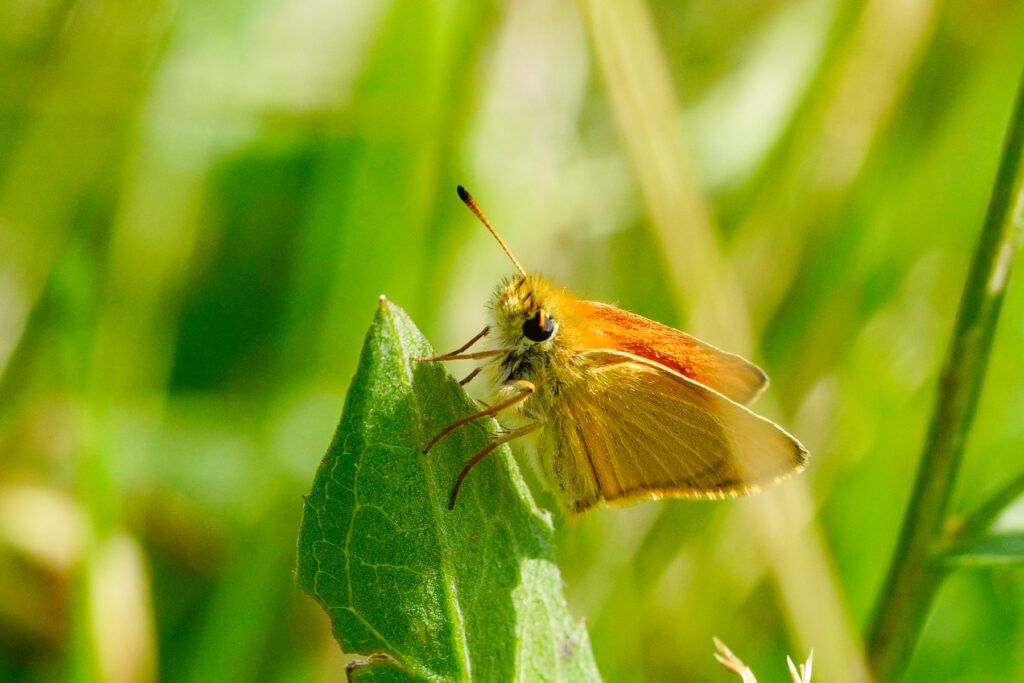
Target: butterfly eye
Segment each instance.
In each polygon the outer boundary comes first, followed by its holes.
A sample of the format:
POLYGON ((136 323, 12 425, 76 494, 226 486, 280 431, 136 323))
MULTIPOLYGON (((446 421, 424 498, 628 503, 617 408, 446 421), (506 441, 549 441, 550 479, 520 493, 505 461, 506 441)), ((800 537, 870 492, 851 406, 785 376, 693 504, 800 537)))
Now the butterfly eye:
POLYGON ((554 331, 554 327, 552 319, 543 311, 538 311, 534 316, 526 321, 523 325, 523 331, 525 336, 529 339, 535 342, 541 342, 550 338, 554 331))

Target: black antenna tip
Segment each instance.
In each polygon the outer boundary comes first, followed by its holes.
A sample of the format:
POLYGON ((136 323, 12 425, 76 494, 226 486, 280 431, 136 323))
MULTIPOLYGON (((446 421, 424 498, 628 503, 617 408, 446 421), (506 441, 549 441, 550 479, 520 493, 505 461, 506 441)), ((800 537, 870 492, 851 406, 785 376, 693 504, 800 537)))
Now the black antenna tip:
POLYGON ((464 202, 468 202, 471 197, 467 190, 463 186, 459 185, 457 187, 457 192, 460 199, 464 202))

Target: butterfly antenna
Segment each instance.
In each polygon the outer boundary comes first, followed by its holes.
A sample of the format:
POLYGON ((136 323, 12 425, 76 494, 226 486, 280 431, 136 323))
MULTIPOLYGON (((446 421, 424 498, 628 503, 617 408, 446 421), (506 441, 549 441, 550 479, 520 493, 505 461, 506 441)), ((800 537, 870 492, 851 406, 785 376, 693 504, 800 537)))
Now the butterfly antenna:
POLYGON ((511 252, 509 248, 496 231, 477 204, 475 200, 463 186, 458 185, 457 190, 459 197, 466 205, 486 227, 497 241, 516 268, 524 277, 527 275, 525 270, 511 252))

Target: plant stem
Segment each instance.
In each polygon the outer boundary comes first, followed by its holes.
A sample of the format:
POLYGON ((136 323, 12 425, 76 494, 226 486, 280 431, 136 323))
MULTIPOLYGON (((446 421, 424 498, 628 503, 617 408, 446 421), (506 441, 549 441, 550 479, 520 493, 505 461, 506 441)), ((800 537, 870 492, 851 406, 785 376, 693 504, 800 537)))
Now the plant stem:
POLYGON ((933 558, 940 542, 965 443, 977 406, 999 313, 1024 225, 1024 164, 1021 157, 1024 144, 1024 80, 1021 81, 988 211, 961 300, 954 330, 943 368, 928 436, 919 464, 916 481, 897 546, 884 586, 879 594, 868 633, 869 658, 879 681, 897 680, 907 666, 945 570, 933 558))
POLYGON ((986 533, 1002 512, 1024 492, 1024 471, 1022 471, 968 515, 964 516, 958 525, 950 541, 963 543, 979 538, 986 533))

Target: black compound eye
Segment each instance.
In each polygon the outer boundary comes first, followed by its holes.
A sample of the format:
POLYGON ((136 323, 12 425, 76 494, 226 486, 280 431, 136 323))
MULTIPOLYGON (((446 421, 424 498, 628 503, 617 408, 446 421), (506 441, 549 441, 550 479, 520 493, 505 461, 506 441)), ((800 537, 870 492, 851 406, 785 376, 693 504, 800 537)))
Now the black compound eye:
POLYGON ((545 341, 551 337, 554 331, 554 325, 552 319, 543 311, 538 311, 534 316, 526 321, 523 325, 523 331, 525 336, 532 341, 539 342, 545 341))

